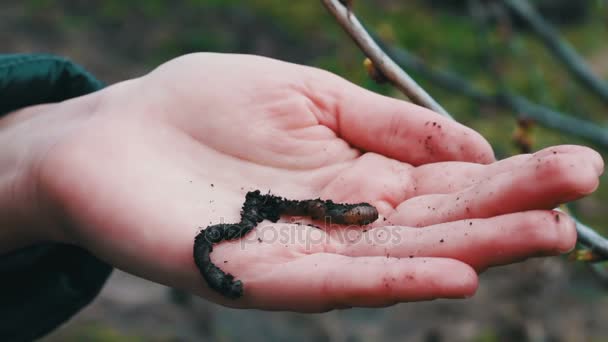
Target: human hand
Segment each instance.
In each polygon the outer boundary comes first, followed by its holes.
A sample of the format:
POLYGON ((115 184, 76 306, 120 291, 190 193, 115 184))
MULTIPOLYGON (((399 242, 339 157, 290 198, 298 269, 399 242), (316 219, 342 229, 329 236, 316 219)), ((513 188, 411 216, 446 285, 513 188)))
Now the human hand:
MULTIPOLYGON (((577 237, 572 219, 549 209, 594 191, 604 163, 596 152, 579 146, 560 146, 495 162, 489 144, 474 131, 415 105, 373 94, 324 71, 253 56, 193 54, 170 61, 144 77, 117 84, 91 96, 89 112, 64 115, 71 129, 45 129, 53 133, 31 164, 32 181, 26 183, 38 211, 50 228, 37 233, 44 238, 81 245, 118 268, 154 281, 181 288, 228 306, 303 311, 319 311, 352 306, 384 306, 399 302, 472 296, 477 286, 477 271, 534 256, 559 254, 572 248, 577 237), (212 261, 244 282, 244 296, 237 300, 224 299, 208 289, 192 258, 192 243, 200 228, 222 222, 237 222, 246 191, 255 189, 294 199, 324 198, 340 202, 369 202, 378 208, 382 218, 367 228, 333 227, 324 230, 287 223, 263 223, 241 241, 224 242, 214 247, 212 261)), ((86 96, 71 103, 87 102, 86 96)))

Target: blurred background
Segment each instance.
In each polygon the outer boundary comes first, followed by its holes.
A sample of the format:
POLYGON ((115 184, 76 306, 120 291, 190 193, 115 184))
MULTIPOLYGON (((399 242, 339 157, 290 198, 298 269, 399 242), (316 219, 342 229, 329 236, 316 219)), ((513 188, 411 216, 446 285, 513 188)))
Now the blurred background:
MULTIPOLYGON (((566 256, 533 260, 484 272, 478 294, 472 299, 403 304, 385 309, 358 309, 308 315, 227 309, 117 271, 94 303, 43 341, 281 341, 285 340, 352 341, 400 340, 415 341, 608 341, 608 282, 599 278, 583 263, 570 261, 566 256)), ((318 1, 253 0, 249 1, 195 0, 183 1, 153 0, 1 0, 0 5, 0 41, 4 52, 46 52, 70 57, 108 84, 144 74, 159 64, 184 53, 203 51, 257 54, 331 70, 356 84, 387 95, 403 98, 394 88, 372 82, 361 65, 364 57, 318 1)), ((528 24, 511 11, 489 6, 490 1, 443 1, 355 0, 354 9, 360 18, 388 44, 402 47, 431 66, 459 75, 466 83, 489 93, 507 89, 537 103, 596 125, 599 130, 606 129, 608 104, 579 83, 544 46, 528 24)), ((489 105, 437 85, 424 72, 412 72, 413 76, 460 121, 486 135, 500 159, 529 148, 533 151, 552 144, 572 143, 593 146, 607 156, 606 143, 526 122, 525 114, 499 105, 489 105)), ((608 1, 533 0, 539 11, 580 54, 597 79, 608 80, 608 1)), ((608 234, 608 185, 604 176, 599 190, 592 196, 573 204, 573 209, 580 220, 608 234)))

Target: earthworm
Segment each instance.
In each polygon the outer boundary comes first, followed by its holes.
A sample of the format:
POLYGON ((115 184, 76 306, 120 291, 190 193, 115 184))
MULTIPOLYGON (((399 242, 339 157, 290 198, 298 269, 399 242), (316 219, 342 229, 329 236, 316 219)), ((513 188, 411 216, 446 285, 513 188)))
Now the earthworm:
POLYGON ((213 250, 213 245, 226 240, 235 240, 243 237, 264 220, 268 220, 272 222, 277 222, 281 215, 298 216, 308 216, 315 220, 327 220, 331 223, 346 225, 365 225, 374 221, 379 217, 376 208, 367 203, 347 204, 335 203, 330 200, 313 199, 309 200, 291 200, 269 194, 263 194, 258 190, 246 193, 246 198, 241 211, 241 222, 233 224, 221 224, 211 225, 200 231, 195 238, 193 254, 195 263, 209 287, 228 298, 235 299, 243 296, 243 283, 239 280, 235 280, 233 275, 226 273, 211 261, 210 254, 213 250))

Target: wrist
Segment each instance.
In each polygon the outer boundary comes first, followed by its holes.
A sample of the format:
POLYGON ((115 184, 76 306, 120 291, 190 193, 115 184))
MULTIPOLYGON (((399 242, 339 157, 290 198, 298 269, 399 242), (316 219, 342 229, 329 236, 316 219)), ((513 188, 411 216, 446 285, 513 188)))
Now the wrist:
POLYGON ((40 242, 48 241, 69 242, 61 226, 64 220, 56 209, 60 207, 49 200, 49 194, 44 193, 44 188, 40 183, 41 168, 45 159, 52 153, 53 148, 81 125, 95 109, 98 95, 93 94, 58 103, 32 106, 15 111, 0 118, 0 144, 3 148, 0 152, 0 254, 40 242))

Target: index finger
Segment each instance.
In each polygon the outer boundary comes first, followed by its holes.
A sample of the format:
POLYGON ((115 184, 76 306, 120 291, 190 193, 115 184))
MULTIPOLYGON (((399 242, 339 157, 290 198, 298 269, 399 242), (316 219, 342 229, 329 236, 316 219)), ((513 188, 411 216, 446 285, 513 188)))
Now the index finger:
POLYGON ((444 161, 466 161, 478 163, 489 163, 495 160, 491 146, 479 133, 451 119, 442 116, 430 110, 411 103, 376 94, 344 80, 329 73, 322 73, 323 79, 314 81, 314 89, 312 83, 308 88, 307 94, 321 110, 315 113, 320 123, 332 129, 342 138, 356 147, 415 165, 444 161))

